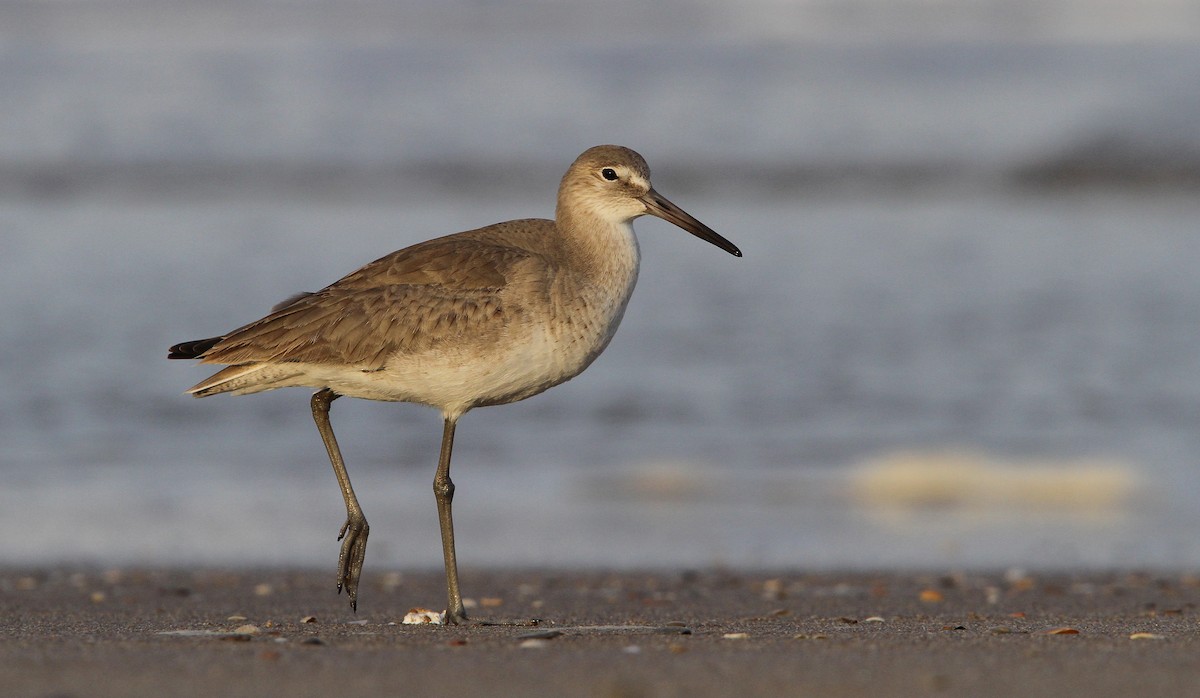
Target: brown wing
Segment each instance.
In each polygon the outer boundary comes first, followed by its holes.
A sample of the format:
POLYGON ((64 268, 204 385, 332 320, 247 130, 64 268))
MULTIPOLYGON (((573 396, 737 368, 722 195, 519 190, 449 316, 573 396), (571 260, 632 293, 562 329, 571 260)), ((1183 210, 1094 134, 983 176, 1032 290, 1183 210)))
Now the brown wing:
POLYGON ((360 367, 364 370, 380 369, 396 352, 416 352, 467 333, 482 340, 490 333, 500 335, 508 319, 499 295, 520 263, 534 255, 526 250, 460 235, 425 242, 381 258, 316 293, 305 295, 257 321, 229 333, 201 356, 205 363, 241 364, 265 361, 327 363, 360 367))

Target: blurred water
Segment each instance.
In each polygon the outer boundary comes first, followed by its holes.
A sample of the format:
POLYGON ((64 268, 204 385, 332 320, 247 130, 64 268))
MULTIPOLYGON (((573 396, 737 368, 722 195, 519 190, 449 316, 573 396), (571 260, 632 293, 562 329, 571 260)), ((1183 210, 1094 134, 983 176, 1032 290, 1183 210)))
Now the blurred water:
MULTIPOLYGON (((1200 99, 1197 19, 1185 4, 1153 3, 1132 24, 1118 8, 1078 1, 1050 3, 1047 18, 990 22, 1000 4, 969 4, 920 32, 921 2, 888 32, 878 4, 845 3, 862 16, 838 14, 832 4, 707 4, 691 13, 672 5, 638 19, 519 1, 502 12, 458 5, 357 3, 335 17, 314 4, 11 3, 0 12, 0 228, 0 373, 8 399, 0 403, 0 506, 0 560, 330 564, 343 511, 302 391, 195 401, 180 394, 208 371, 163 359, 167 345, 242 325, 295 291, 316 289, 370 259, 428 237, 515 217, 551 215, 557 177, 580 149, 598 142, 624 142, 647 155, 660 190, 744 249, 737 261, 656 220, 639 220, 644 272, 622 329, 604 356, 584 376, 528 402, 465 416, 454 454, 461 556, 466 565, 1064 566, 1200 566, 1197 459, 1200 455, 1200 239, 1200 99), (915 451, 932 463, 945 448, 965 448, 971 481, 946 494, 944 472, 904 474, 937 495, 889 503, 863 496, 867 466, 915 451)), ((430 485, 440 432, 436 413, 417 407, 338 401, 333 420, 374 532, 369 565, 436 566, 440 557, 430 485)))

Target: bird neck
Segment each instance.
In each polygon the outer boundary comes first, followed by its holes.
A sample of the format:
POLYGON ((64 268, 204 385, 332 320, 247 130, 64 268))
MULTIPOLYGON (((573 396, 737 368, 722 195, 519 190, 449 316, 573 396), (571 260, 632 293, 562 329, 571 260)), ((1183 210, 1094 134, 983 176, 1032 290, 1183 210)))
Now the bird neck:
POLYGON ((555 223, 559 236, 567 250, 566 258, 589 274, 608 277, 615 276, 636 277, 640 256, 637 242, 631 222, 615 223, 594 215, 583 214, 561 205, 557 209, 555 223))

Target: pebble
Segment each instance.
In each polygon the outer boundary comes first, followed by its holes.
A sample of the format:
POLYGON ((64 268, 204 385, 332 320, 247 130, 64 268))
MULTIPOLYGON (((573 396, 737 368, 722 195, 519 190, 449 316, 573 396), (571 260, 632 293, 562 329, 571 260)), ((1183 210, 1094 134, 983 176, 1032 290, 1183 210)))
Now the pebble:
POLYGON ((234 642, 247 642, 251 640, 253 636, 246 634, 230 633, 232 634, 215 635, 216 639, 223 641, 234 642))
POLYGON ((544 648, 549 644, 549 640, 538 638, 530 638, 520 642, 518 646, 519 648, 532 649, 537 649, 544 648))

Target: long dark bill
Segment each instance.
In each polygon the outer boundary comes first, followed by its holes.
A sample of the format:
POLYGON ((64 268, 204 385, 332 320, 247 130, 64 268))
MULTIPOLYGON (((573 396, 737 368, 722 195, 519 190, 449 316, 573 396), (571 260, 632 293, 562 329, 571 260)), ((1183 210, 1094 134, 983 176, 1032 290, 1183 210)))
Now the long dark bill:
POLYGON ((737 257, 741 257, 742 253, 735 245, 689 214, 659 194, 652 188, 640 199, 646 205, 646 213, 663 219, 737 257))

